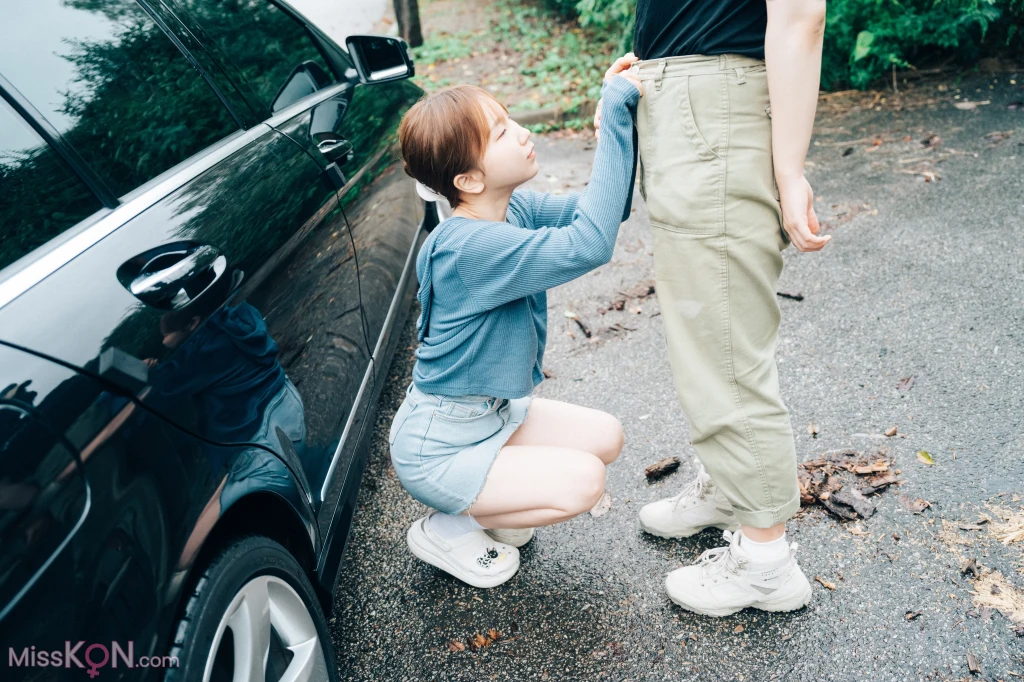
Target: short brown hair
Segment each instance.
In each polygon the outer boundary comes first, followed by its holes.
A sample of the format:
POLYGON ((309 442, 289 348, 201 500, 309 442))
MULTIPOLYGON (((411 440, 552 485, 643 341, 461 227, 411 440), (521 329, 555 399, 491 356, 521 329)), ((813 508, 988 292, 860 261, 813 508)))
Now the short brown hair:
POLYGON ((461 200, 453 181, 456 176, 478 168, 486 150, 491 128, 485 102, 492 101, 507 113, 507 109, 484 89, 470 85, 458 85, 445 88, 431 94, 418 102, 404 115, 399 128, 399 137, 406 173, 424 185, 445 197, 454 208, 461 200))

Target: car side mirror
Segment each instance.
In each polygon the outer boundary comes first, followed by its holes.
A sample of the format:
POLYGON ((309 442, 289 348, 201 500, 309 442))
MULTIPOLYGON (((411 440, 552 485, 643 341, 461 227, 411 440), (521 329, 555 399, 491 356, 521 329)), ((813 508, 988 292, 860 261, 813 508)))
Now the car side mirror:
POLYGON ((353 35, 346 38, 346 46, 355 65, 360 83, 369 84, 398 80, 411 77, 415 74, 413 61, 409 55, 407 45, 403 39, 393 37, 366 35, 353 35))
POLYGON ((297 65, 275 95, 271 107, 271 113, 275 113, 330 84, 332 79, 319 64, 310 60, 297 65))

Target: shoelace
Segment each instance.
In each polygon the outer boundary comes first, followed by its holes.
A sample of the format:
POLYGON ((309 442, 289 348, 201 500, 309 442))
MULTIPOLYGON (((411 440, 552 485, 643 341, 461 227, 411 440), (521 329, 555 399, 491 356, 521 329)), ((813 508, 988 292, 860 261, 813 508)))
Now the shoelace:
POLYGON ((672 500, 672 508, 675 512, 682 500, 686 499, 692 496, 703 500, 708 490, 708 486, 703 483, 699 470, 697 476, 672 500))
MULTIPOLYGON (((731 531, 725 530, 723 534, 724 539, 729 543, 725 546, 706 550, 698 557, 698 563, 702 568, 702 576, 707 577, 724 572, 736 574, 741 567, 741 562, 732 550, 735 534, 731 531)), ((796 541, 789 544, 790 555, 794 558, 799 546, 796 541)))
POLYGON ((732 551, 733 534, 730 530, 723 531, 723 536, 729 544, 725 546, 706 550, 699 556, 698 563, 702 569, 702 576, 707 577, 724 572, 737 573, 740 567, 739 561, 732 551))

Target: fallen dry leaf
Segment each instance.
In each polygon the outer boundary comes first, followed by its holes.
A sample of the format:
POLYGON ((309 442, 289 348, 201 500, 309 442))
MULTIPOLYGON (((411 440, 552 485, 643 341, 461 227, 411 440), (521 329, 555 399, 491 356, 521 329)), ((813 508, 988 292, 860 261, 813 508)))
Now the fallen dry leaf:
POLYGON ((736 634, 742 633, 744 631, 744 627, 741 623, 733 629, 733 633, 736 634))
POLYGON ((818 582, 826 588, 834 591, 836 588, 835 584, 828 582, 824 580, 819 576, 814 576, 814 580, 818 582))
POLYGON ((696 633, 692 633, 689 635, 689 639, 692 641, 697 641, 698 637, 697 637, 696 633))
POLYGON ((899 169, 899 173, 912 175, 920 177, 925 182, 935 182, 941 179, 942 176, 935 170, 923 169, 899 169))
POLYGON ((605 492, 595 505, 590 511, 590 513, 594 518, 599 517, 605 514, 609 511, 612 501, 609 493, 605 492))
POLYGON ((1014 134, 1015 130, 1009 130, 1007 131, 994 131, 984 135, 984 139, 989 140, 994 145, 1001 142, 1014 134))
POLYGON ((901 495, 898 499, 902 506, 914 513, 920 513, 931 506, 931 503, 923 499, 919 498, 913 499, 905 495, 901 495))
POLYGON ((656 480, 676 471, 680 467, 681 461, 679 457, 673 456, 661 460, 653 464, 647 466, 644 471, 646 477, 648 481, 656 480))
POLYGON ((612 310, 623 311, 629 299, 635 299, 642 300, 655 294, 655 283, 651 280, 640 283, 628 291, 620 291, 618 296, 606 307, 599 309, 602 313, 612 310))
POLYGON ((934 460, 930 454, 926 451, 923 450, 916 453, 916 458, 923 463, 929 465, 934 465, 934 460))
POLYGON ((860 492, 865 495, 881 492, 893 484, 900 484, 904 481, 894 473, 883 476, 876 476, 868 479, 866 485, 860 488, 860 492))
POLYGON ((981 670, 978 658, 971 652, 967 653, 967 658, 969 669, 972 674, 979 674, 981 670))
POLYGON ((904 393, 908 392, 914 385, 917 379, 913 376, 909 376, 901 379, 897 382, 896 387, 899 392, 904 393))
POLYGON ((467 646, 460 641, 455 640, 448 642, 448 647, 451 652, 458 652, 465 651, 466 647, 467 646))
POLYGON ((884 435, 888 437, 892 437, 898 434, 898 430, 896 426, 892 426, 884 432, 884 435))
POLYGON ((857 474, 883 473, 888 471, 889 467, 888 463, 883 460, 878 461, 868 465, 853 466, 850 470, 857 474))

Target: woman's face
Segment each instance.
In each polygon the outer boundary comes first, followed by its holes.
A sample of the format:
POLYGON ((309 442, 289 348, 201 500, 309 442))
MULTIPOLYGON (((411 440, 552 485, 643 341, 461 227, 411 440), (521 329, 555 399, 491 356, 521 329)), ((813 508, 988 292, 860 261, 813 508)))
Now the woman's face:
POLYGON ((482 162, 483 180, 488 190, 513 189, 533 178, 539 170, 530 131, 520 126, 508 117, 506 111, 494 103, 488 102, 489 118, 492 123, 487 146, 482 162))

